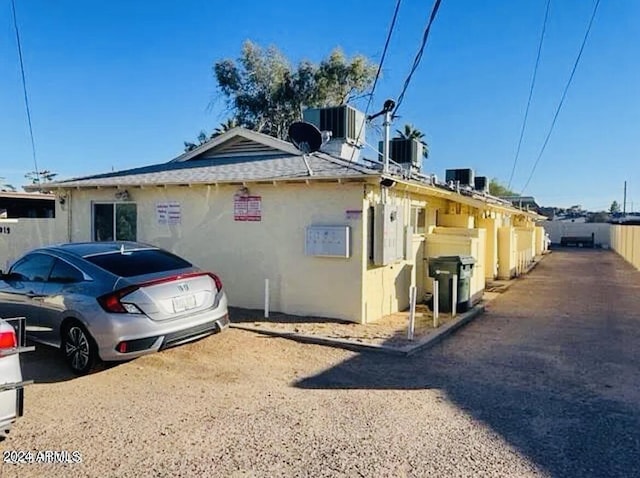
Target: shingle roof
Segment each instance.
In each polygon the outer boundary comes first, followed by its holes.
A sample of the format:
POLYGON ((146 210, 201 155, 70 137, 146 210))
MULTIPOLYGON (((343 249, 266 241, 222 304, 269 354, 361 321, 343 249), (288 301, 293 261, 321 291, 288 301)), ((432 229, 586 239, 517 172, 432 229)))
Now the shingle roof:
POLYGON ((305 157, 313 175, 309 174, 304 157, 289 143, 260 134, 236 128, 196 149, 198 154, 186 153, 169 162, 126 170, 48 183, 46 188, 113 186, 158 185, 256 181, 279 180, 307 178, 343 178, 366 175, 375 175, 380 173, 376 169, 341 159, 322 152, 314 153, 305 157), (249 154, 247 147, 252 141, 254 145, 249 154))
POLYGON ((278 180, 310 177, 331 178, 341 178, 371 174, 379 174, 376 171, 320 153, 308 156, 307 161, 314 176, 310 176, 302 156, 289 155, 276 157, 271 156, 227 157, 166 163, 116 172, 51 183, 47 186, 54 187, 127 186, 140 185, 187 184, 245 181, 278 180))

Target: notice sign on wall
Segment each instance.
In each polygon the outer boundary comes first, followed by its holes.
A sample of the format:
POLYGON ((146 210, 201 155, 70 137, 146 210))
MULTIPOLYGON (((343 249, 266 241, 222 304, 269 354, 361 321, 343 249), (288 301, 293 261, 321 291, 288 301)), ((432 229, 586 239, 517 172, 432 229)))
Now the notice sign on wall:
POLYGON ((175 225, 181 223, 181 206, 179 202, 165 202, 161 203, 156 203, 156 211, 157 223, 160 225, 175 225))
POLYGON ((261 221, 261 196, 236 196, 234 199, 234 221, 261 221))

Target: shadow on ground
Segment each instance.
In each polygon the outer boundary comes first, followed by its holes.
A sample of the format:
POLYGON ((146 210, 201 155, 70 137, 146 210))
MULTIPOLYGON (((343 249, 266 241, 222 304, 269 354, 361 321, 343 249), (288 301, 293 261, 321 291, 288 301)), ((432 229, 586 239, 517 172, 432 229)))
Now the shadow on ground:
MULTIPOLYGON (((60 350, 52 347, 40 344, 29 344, 35 346, 35 351, 20 354, 20 358, 22 369, 23 380, 31 380, 35 383, 52 383, 68 381, 78 377, 68 367, 60 350)), ((99 363, 90 374, 98 373, 104 370, 117 366, 119 362, 99 363)))
POLYGON ((640 476, 640 356, 637 352, 640 348, 640 274, 610 251, 579 250, 558 251, 541 263, 531 275, 517 282, 504 294, 492 302, 485 315, 434 348, 406 358, 364 353, 316 375, 299 380, 294 386, 307 389, 339 389, 396 390, 440 389, 461 410, 490 427, 509 443, 552 476, 611 477, 640 476))
POLYGON ((271 312, 268 319, 264 318, 264 310, 256 309, 249 309, 234 307, 229 307, 229 314, 231 323, 253 323, 267 320, 272 323, 325 323, 350 324, 351 322, 343 320, 311 316, 299 316, 275 312, 271 312))

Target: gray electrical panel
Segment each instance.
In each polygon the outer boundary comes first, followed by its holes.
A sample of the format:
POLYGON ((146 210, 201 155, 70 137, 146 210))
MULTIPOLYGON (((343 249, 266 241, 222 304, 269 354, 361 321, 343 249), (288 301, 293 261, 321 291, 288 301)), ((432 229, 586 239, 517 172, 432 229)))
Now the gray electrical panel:
POLYGON ((386 265, 403 259, 405 246, 404 241, 405 234, 404 227, 404 215, 401 207, 391 204, 378 204, 375 209, 375 214, 374 221, 375 225, 374 244, 374 265, 386 265))

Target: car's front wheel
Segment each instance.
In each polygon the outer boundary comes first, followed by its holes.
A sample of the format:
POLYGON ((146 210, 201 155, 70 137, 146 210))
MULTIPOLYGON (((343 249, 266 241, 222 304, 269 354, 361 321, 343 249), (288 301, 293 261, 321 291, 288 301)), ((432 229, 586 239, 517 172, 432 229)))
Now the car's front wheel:
POLYGON ((97 346, 84 326, 76 322, 72 322, 64 327, 62 334, 62 350, 68 365, 75 374, 81 375, 89 373, 96 363, 97 359, 97 346))

